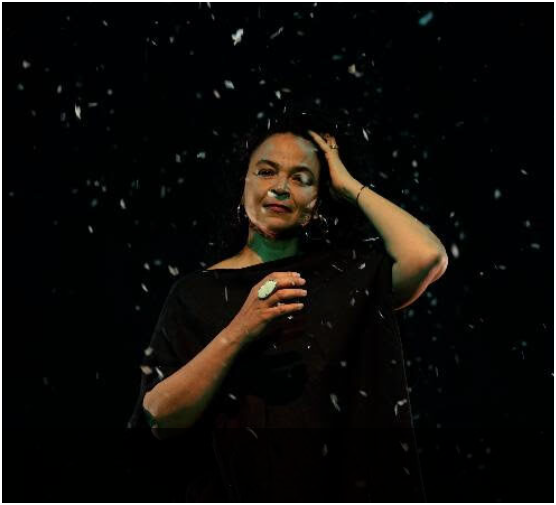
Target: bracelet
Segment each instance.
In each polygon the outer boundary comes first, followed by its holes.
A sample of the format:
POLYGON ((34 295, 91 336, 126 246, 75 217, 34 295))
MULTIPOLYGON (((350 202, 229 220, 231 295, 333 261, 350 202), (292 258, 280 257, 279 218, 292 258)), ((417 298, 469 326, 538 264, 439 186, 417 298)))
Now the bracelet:
POLYGON ((362 190, 367 186, 365 185, 363 185, 359 191, 355 201, 356 206, 358 205, 358 201, 359 195, 360 195, 362 190))

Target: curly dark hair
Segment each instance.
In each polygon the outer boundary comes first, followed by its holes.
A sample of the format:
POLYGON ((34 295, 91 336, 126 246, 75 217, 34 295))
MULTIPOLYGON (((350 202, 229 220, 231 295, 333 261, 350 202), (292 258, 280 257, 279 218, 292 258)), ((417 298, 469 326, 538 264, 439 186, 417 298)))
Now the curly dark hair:
POLYGON ((302 251, 340 246, 359 241, 370 233, 371 228, 368 221, 361 211, 346 201, 333 199, 331 193, 331 185, 327 161, 322 150, 308 133, 309 129, 320 134, 329 133, 333 136, 340 147, 340 157, 353 176, 363 184, 369 176, 368 155, 365 151, 366 145, 356 139, 355 135, 346 133, 352 131, 349 124, 340 120, 335 120, 314 106, 302 104, 291 104, 272 117, 267 118, 264 125, 258 124, 236 137, 232 149, 232 157, 224 163, 230 165, 224 176, 226 192, 222 195, 223 203, 228 210, 224 214, 233 216, 231 222, 224 227, 219 226, 212 229, 216 246, 215 255, 222 259, 238 253, 246 245, 248 234, 248 225, 247 218, 242 217, 243 212, 238 216, 237 208, 242 194, 245 175, 253 152, 270 136, 280 133, 291 133, 307 140, 315 145, 321 168, 318 192, 317 219, 313 219, 300 236, 302 251), (364 158, 366 167, 361 166, 364 158))

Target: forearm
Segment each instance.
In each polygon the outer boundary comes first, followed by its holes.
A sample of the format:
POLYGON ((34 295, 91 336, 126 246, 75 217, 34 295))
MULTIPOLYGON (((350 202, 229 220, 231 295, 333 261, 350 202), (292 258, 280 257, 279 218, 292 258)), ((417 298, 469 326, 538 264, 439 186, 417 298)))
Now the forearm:
MULTIPOLYGON (((363 212, 384 240, 385 246, 388 252, 396 261, 413 260, 420 258, 427 260, 444 256, 446 252, 445 248, 436 235, 426 226, 407 212, 366 186, 360 193, 357 203, 358 208, 363 212)), ((355 206, 355 200, 362 186, 360 182, 352 178, 345 183, 343 192, 348 200, 355 206)))
POLYGON ((143 407, 152 417, 156 425, 157 436, 161 438, 168 436, 169 432, 165 428, 187 428, 194 424, 207 407, 225 377, 235 358, 242 348, 244 340, 237 331, 228 326, 217 335, 201 352, 185 365, 173 374, 155 386, 144 398, 143 407), (165 430, 164 435, 160 430, 165 430))

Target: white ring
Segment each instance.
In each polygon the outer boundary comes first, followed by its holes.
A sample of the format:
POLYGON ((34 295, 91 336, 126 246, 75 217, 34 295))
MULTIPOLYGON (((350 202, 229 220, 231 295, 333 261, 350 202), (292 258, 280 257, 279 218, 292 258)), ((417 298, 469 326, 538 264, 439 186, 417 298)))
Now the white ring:
POLYGON ((274 291, 277 284, 277 282, 273 279, 269 279, 259 288, 258 293, 258 298, 262 300, 268 298, 274 291))

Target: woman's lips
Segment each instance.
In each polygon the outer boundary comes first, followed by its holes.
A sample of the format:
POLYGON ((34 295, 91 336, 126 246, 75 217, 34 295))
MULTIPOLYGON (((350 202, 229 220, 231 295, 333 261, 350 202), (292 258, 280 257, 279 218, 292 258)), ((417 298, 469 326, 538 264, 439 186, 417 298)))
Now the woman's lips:
POLYGON ((277 213, 289 213, 292 212, 288 209, 284 207, 277 205, 267 205, 265 207, 277 213))

